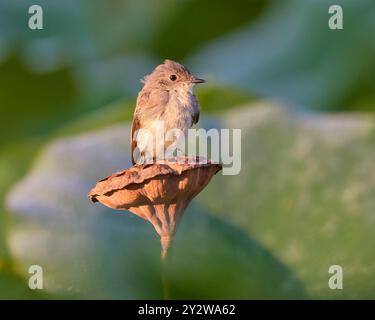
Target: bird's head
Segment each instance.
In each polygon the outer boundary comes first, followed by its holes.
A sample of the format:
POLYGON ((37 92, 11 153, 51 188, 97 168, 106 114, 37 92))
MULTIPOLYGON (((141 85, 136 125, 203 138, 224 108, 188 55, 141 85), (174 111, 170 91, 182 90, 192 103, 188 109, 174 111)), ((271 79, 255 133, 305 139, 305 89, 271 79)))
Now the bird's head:
POLYGON ((198 78, 190 73, 190 71, 183 65, 171 60, 166 59, 164 63, 159 65, 154 69, 152 73, 146 76, 143 80, 145 86, 151 87, 155 87, 167 90, 178 90, 185 89, 191 91, 195 84, 204 83, 205 80, 198 78))

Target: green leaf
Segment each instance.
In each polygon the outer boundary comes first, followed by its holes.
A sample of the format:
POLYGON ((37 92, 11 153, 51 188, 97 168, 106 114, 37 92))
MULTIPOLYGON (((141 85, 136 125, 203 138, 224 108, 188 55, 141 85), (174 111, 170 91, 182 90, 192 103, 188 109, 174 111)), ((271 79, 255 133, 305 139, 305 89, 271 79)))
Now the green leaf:
POLYGON ((222 128, 242 128, 242 165, 241 174, 234 176, 218 176, 206 191, 203 197, 199 197, 199 203, 219 216, 229 220, 255 238, 279 259, 295 272, 303 283, 308 295, 313 298, 335 299, 346 298, 373 298, 375 286, 370 279, 375 270, 375 256, 373 250, 375 221, 373 215, 375 208, 375 174, 374 170, 375 148, 374 130, 375 124, 374 117, 366 114, 308 115, 295 114, 280 106, 267 103, 255 103, 248 109, 237 109, 223 115, 222 128), (338 264, 343 267, 344 273, 344 290, 330 290, 327 284, 330 276, 328 272, 329 266, 338 264))
MULTIPOLYGON (((94 132, 57 140, 49 145, 39 156, 29 174, 15 186, 7 198, 7 205, 14 214, 14 224, 8 240, 12 254, 25 271, 30 264, 40 264, 44 269, 46 291, 63 297, 106 298, 163 298, 165 289, 162 285, 162 268, 160 264, 160 246, 158 237, 150 224, 126 212, 119 214, 100 205, 94 205, 88 201, 86 194, 96 181, 112 172, 130 166, 128 141, 123 138, 129 135, 129 127, 115 125, 94 132)), ((186 216, 176 237, 171 262, 164 275, 169 283, 168 295, 173 298, 272 298, 305 297, 304 290, 296 275, 252 237, 228 221, 217 218, 204 207, 192 205, 186 212, 186 216)))
POLYGON ((332 4, 328 1, 292 1, 274 1, 254 24, 245 25, 201 46, 187 58, 187 63, 192 69, 198 71, 203 75, 211 75, 217 82, 235 87, 265 97, 278 97, 295 106, 304 106, 321 110, 333 110, 352 109, 373 110, 375 98, 374 93, 374 69, 375 63, 373 51, 375 38, 366 36, 369 30, 373 28, 374 1, 364 0, 355 2, 342 0, 335 3, 343 6, 344 15, 344 30, 331 30, 328 26, 328 8, 332 4))

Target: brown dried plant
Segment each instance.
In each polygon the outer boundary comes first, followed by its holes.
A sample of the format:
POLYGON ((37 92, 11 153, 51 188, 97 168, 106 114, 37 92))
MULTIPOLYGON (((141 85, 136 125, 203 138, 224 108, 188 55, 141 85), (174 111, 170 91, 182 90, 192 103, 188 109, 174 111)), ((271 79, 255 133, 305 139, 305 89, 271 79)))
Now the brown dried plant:
POLYGON ((220 164, 205 161, 200 163, 199 158, 193 163, 186 158, 183 162, 177 162, 161 161, 151 164, 137 165, 123 171, 115 173, 110 176, 99 181, 89 194, 89 199, 94 202, 99 202, 113 209, 120 210, 127 210, 150 222, 154 227, 161 239, 162 252, 161 253, 163 259, 167 258, 167 252, 170 247, 178 225, 183 215, 184 211, 192 199, 200 193, 210 181, 213 175, 222 169, 220 164))

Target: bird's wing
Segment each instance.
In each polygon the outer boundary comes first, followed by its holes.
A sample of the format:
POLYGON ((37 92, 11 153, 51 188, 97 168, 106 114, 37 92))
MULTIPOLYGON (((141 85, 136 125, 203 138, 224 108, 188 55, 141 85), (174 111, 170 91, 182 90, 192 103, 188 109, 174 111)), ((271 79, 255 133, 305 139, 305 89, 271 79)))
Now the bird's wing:
POLYGON ((137 142, 135 138, 134 133, 138 131, 140 129, 141 125, 140 119, 136 112, 134 114, 131 131, 131 159, 133 166, 136 163, 134 157, 134 151, 137 147, 137 142))
POLYGON ((200 114, 200 108, 197 100, 195 96, 193 94, 193 100, 192 102, 194 106, 193 123, 194 124, 198 123, 200 114))
POLYGON ((137 100, 136 108, 134 113, 131 131, 131 156, 133 165, 136 163, 134 157, 134 151, 137 147, 137 142, 135 134, 139 129, 141 129, 145 121, 149 121, 153 119, 157 119, 164 111, 169 99, 169 95, 168 91, 162 90, 144 91, 142 90, 139 94, 137 100))
POLYGON ((198 123, 200 114, 200 113, 199 109, 198 111, 194 113, 193 118, 193 124, 194 124, 198 123))

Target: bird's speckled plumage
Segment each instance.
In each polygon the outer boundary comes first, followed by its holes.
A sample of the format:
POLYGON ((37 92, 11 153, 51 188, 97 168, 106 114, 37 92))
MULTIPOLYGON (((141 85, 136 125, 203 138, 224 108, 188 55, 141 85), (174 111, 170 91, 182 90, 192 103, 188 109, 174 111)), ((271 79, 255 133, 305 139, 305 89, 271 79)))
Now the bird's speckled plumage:
MULTIPOLYGON (((134 151, 137 147, 141 155, 147 152, 155 157, 156 152, 154 144, 152 145, 146 136, 141 134, 137 135, 137 131, 141 129, 147 129, 155 135, 161 124, 164 126, 164 132, 176 128, 181 130, 186 134, 188 129, 194 124, 198 122, 200 110, 198 102, 193 93, 193 85, 204 81, 193 76, 187 68, 176 62, 169 60, 165 60, 163 64, 158 65, 150 75, 146 76, 143 80, 144 85, 137 98, 137 102, 132 125, 131 138, 132 159, 133 165, 137 162, 134 158, 134 151)), ((168 147, 172 142, 165 143, 164 148, 168 147)))

